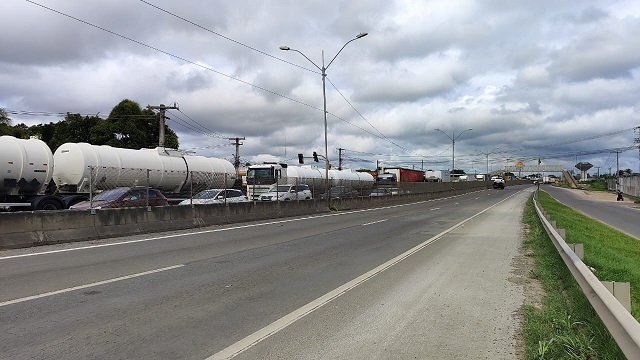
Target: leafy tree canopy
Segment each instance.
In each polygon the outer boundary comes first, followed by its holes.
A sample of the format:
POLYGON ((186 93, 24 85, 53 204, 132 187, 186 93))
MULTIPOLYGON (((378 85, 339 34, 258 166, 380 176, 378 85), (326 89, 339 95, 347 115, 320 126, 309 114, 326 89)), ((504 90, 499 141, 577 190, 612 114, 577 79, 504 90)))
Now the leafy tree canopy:
MULTIPOLYGON (((136 149, 145 148, 154 148, 158 146, 159 138, 159 115, 148 109, 141 109, 139 104, 126 98, 113 108, 107 119, 103 119, 96 116, 85 116, 68 113, 62 121, 56 123, 40 124, 29 127, 22 123, 11 127, 11 120, 4 109, 0 109, 0 135, 9 135, 20 138, 27 138, 31 136, 36 136, 48 144, 51 149, 55 150, 61 145, 68 142, 84 142, 96 145, 110 145, 116 147, 136 149)), ((165 125, 165 147, 178 149, 179 143, 177 134, 165 125)))

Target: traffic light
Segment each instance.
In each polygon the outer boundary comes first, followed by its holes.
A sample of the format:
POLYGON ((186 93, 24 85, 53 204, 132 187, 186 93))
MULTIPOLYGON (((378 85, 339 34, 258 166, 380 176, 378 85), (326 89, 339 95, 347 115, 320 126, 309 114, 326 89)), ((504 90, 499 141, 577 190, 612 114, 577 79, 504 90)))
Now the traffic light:
POLYGON ((298 155, 298 159, 300 164, 304 164, 304 159, 303 154, 299 153, 298 155))
POLYGON ((318 157, 317 151, 316 153, 314 150, 313 154, 313 158, 315 162, 319 162, 318 157))

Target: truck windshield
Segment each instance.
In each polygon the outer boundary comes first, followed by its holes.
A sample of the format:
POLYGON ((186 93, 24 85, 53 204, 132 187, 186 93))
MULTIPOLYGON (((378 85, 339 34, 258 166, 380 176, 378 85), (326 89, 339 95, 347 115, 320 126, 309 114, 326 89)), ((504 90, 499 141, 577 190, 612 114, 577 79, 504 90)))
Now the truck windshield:
POLYGON ((247 184, 252 185, 260 185, 273 184, 275 181, 273 172, 272 168, 249 168, 247 171, 247 184))

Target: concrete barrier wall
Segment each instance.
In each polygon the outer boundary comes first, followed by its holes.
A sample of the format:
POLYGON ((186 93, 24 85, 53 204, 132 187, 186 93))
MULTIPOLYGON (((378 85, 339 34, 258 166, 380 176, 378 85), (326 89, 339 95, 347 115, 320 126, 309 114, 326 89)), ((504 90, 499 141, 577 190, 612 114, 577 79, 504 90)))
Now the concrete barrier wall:
MULTIPOLYGON (((39 211, 0 213, 0 249, 17 248, 59 243, 98 239, 136 234, 185 229, 294 216, 317 214, 330 211, 326 200, 313 200, 311 201, 276 202, 257 202, 188 206, 153 207, 149 210, 145 208, 111 209, 97 210, 94 215, 87 211, 39 211)), ((331 200, 331 210, 345 210, 378 207, 445 197, 491 188, 491 182, 461 182, 459 183, 431 183, 429 192, 417 193, 388 197, 368 197, 352 199, 331 200)))

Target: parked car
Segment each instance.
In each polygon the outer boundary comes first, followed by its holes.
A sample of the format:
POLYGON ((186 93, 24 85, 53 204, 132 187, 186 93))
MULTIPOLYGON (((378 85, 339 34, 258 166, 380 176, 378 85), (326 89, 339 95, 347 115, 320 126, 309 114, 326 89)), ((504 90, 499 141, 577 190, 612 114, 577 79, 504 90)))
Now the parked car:
POLYGON ((389 191, 390 195, 400 195, 405 193, 405 191, 399 188, 388 188, 387 191, 389 191))
POLYGON ((369 195, 370 197, 374 197, 387 196, 391 195, 391 193, 389 189, 385 188, 377 188, 379 189, 374 189, 369 195))
POLYGON ((313 198, 312 192, 308 185, 304 184, 295 185, 289 184, 284 185, 275 185, 270 188, 268 192, 261 195, 260 198, 261 201, 280 201, 303 200, 309 200, 313 198))
MULTIPOLYGON (((351 187, 347 186, 336 186, 329 189, 330 199, 338 199, 355 198, 360 196, 360 193, 355 189, 351 187)), ((326 194, 322 194, 321 196, 322 200, 327 198, 326 194)))
POLYGON ((144 187, 120 187, 101 192, 94 197, 92 201, 84 201, 70 207, 71 210, 83 210, 92 209, 136 207, 153 206, 168 206, 168 199, 158 190, 144 187), (148 204, 147 201, 147 194, 148 196, 148 204))
POLYGON ((236 189, 207 189, 209 190, 204 190, 194 195, 192 199, 187 199, 180 202, 179 205, 202 204, 228 203, 247 202, 249 201, 247 196, 241 191, 236 189))

